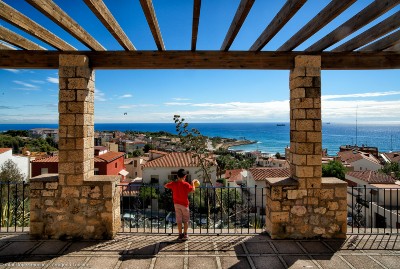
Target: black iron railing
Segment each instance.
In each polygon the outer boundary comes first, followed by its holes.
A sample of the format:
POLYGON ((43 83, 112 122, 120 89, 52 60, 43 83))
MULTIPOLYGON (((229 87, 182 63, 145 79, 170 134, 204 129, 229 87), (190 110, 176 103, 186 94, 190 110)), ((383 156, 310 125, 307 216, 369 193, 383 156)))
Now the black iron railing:
POLYGON ((383 186, 374 188, 363 186, 365 187, 348 187, 347 198, 347 210, 348 214, 347 219, 348 229, 348 233, 354 233, 361 234, 365 233, 370 234, 398 234, 400 230, 400 213, 399 209, 400 205, 400 188, 387 188, 383 186))
MULTIPOLYGON (((254 233, 259 233, 264 230, 265 222, 265 189, 258 187, 209 187, 204 186, 197 188, 195 192, 189 194, 190 207, 190 212, 189 233, 205 234, 254 233)), ((177 232, 177 229, 171 191, 159 185, 147 185, 130 184, 126 185, 120 185, 121 191, 121 206, 122 232, 135 232, 164 233, 169 234, 177 232)))
POLYGON ((0 232, 24 232, 29 226, 30 217, 29 200, 29 184, 24 182, 0 182, 0 195, 1 193, 0 202, 0 232))

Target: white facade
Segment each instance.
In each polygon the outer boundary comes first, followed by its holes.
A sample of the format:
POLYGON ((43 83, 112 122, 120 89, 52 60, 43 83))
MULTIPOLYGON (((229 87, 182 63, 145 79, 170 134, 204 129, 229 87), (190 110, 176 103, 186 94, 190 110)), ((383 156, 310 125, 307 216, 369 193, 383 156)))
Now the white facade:
POLYGON ((382 168, 382 165, 379 164, 374 162, 367 159, 361 159, 350 163, 353 168, 354 166, 354 171, 377 171, 382 168))
POLYGON ((0 155, 0 167, 8 160, 12 160, 17 166, 20 171, 24 176, 25 179, 29 179, 31 175, 30 164, 30 158, 25 156, 13 155, 12 153, 12 149, 9 150, 1 154, 0 155))

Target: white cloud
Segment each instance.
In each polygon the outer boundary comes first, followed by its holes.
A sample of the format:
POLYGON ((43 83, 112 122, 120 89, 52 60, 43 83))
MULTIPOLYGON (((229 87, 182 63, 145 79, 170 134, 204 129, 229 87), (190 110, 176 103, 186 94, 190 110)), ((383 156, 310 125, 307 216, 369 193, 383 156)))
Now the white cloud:
POLYGON ((130 98, 134 96, 131 94, 124 94, 124 95, 117 97, 120 99, 126 98, 130 98))
POLYGON ((164 105, 169 106, 185 106, 192 105, 192 103, 188 103, 174 102, 166 102, 168 103, 164 103, 164 105))
POLYGON ((178 98, 172 98, 172 100, 179 101, 187 101, 191 99, 186 98, 182 98, 176 97, 178 98))
POLYGON ((40 84, 44 84, 46 82, 39 80, 31 80, 32 83, 40 84))
POLYGON ((130 109, 136 107, 136 105, 122 105, 117 107, 120 109, 130 109))
POLYGON ((95 90, 95 99, 96 101, 100 101, 102 102, 108 100, 105 98, 105 94, 102 91, 97 88, 95 90))
POLYGON ((17 69, 2 69, 13 73, 18 73, 21 71, 17 69))
POLYGON ((320 98, 323 100, 337 99, 346 98, 361 98, 374 97, 385 96, 396 95, 400 95, 400 91, 389 91, 385 92, 379 92, 361 93, 350 94, 334 95, 324 95, 320 98))
POLYGON ((58 84, 59 82, 59 78, 57 77, 47 77, 47 79, 46 79, 48 82, 58 84))
POLYGON ((14 83, 24 86, 28 88, 37 88, 37 86, 32 84, 27 83, 20 81, 15 80, 14 82, 13 80, 14 83))

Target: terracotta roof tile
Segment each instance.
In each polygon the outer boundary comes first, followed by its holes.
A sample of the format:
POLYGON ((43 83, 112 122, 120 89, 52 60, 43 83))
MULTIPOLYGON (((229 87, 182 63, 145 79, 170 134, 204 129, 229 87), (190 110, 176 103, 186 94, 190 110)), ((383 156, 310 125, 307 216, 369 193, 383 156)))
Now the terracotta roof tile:
POLYGON ((194 167, 198 166, 198 160, 193 158, 191 153, 183 152, 174 152, 150 161, 146 163, 143 167, 145 168, 152 167, 194 167))
POLYGON ((233 169, 231 170, 226 170, 225 174, 225 178, 230 181, 240 180, 241 179, 241 175, 239 174, 244 170, 242 169, 233 169))
POLYGON ((96 156, 95 160, 95 162, 97 158, 98 159, 108 162, 111 162, 119 158, 124 156, 126 154, 123 152, 115 152, 109 151, 109 152, 102 154, 98 156, 96 156))
POLYGON ((348 172, 345 174, 355 178, 356 178, 371 184, 394 184, 396 180, 392 177, 388 175, 379 172, 373 171, 355 171, 353 172, 348 172))
POLYGON ((291 176, 290 169, 288 168, 267 168, 263 167, 261 168, 250 168, 249 170, 252 175, 254 180, 259 181, 263 181, 267 179, 268 178, 284 178, 289 177, 291 176))
POLYGON ((355 151, 349 150, 350 151, 346 151, 338 152, 338 156, 339 156, 342 162, 344 162, 351 163, 362 159, 366 159, 377 164, 380 164, 378 160, 371 154, 359 151, 355 151))
POLYGON ((32 161, 32 162, 49 163, 58 163, 59 159, 58 156, 47 156, 49 157, 40 158, 33 160, 32 161))
POLYGON ((12 148, 0 148, 0 154, 4 153, 10 150, 12 150, 12 148))
POLYGON ((393 152, 389 153, 384 153, 385 156, 392 162, 398 162, 399 164, 400 160, 400 152, 393 152))

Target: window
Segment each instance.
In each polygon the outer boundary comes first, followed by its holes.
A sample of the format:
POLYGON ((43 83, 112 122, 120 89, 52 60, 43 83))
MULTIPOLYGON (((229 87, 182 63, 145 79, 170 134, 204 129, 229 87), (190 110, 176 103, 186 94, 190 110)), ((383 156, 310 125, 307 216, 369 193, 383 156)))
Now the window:
POLYGON ((134 160, 134 167, 137 167, 137 160, 134 160))
POLYGON ((94 168, 94 175, 99 175, 99 169, 98 168, 94 168))
POLYGON ((159 175, 151 175, 151 182, 149 183, 154 184, 158 184, 159 182, 159 175))
POLYGON ((48 168, 41 168, 41 175, 44 174, 48 174, 48 168))
POLYGON ((118 163, 116 161, 115 163, 115 168, 119 167, 118 166, 118 163))

